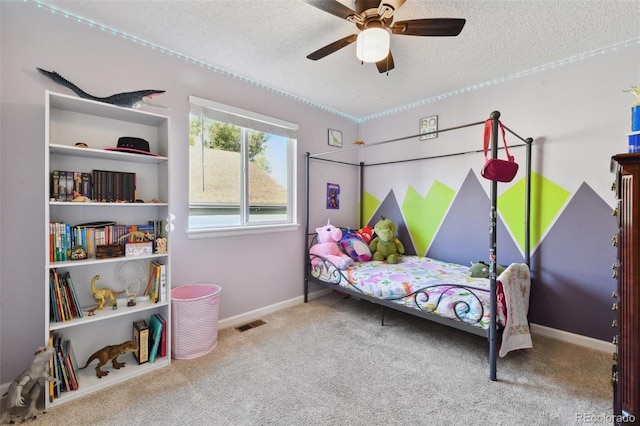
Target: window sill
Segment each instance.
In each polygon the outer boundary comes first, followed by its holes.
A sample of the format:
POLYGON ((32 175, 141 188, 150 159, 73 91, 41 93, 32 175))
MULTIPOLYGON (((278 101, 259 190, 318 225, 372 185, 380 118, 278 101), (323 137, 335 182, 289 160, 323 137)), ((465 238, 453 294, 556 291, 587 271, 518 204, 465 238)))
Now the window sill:
POLYGON ((301 226, 295 222, 294 224, 262 225, 239 227, 231 227, 215 229, 213 228, 188 230, 187 235, 189 239, 195 239, 212 238, 233 236, 248 235, 277 232, 296 231, 301 226))

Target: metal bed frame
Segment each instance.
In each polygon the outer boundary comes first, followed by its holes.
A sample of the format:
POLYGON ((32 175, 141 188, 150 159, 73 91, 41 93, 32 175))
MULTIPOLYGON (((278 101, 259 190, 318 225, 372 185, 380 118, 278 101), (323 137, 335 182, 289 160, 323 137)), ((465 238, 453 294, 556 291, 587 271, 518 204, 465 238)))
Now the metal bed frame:
MULTIPOLYGON (((497 181, 492 181, 490 185, 490 243, 489 248, 490 270, 489 282, 490 286, 490 324, 487 330, 467 323, 439 316, 430 312, 405 306, 388 299, 382 299, 368 296, 355 287, 349 288, 337 285, 342 278, 336 274, 329 282, 314 277, 311 259, 313 255, 309 253, 310 239, 314 234, 310 233, 309 212, 309 171, 311 159, 359 167, 359 198, 363 200, 364 184, 364 171, 365 167, 453 156, 471 153, 483 152, 483 149, 436 156, 415 158, 389 162, 366 164, 362 162, 358 164, 322 158, 329 154, 356 149, 360 149, 422 136, 426 134, 418 134, 370 144, 315 154, 305 153, 305 240, 306 254, 305 259, 304 302, 308 303, 309 282, 313 282, 348 294, 381 306, 382 324, 384 326, 384 309, 389 308, 407 313, 487 338, 489 343, 489 377, 492 382, 497 380, 497 368, 498 342, 500 331, 496 320, 497 312, 497 283, 496 279, 497 251, 497 181)), ((531 157, 533 138, 524 139, 503 124, 504 129, 524 143, 512 146, 526 146, 525 182, 525 222, 524 257, 526 265, 530 266, 531 157)), ((498 136, 500 112, 495 110, 489 115, 492 121, 490 145, 490 158, 497 158, 498 148, 498 136)), ((459 126, 438 130, 437 133, 486 124, 485 120, 459 126)), ((360 203, 359 224, 364 224, 362 203, 360 203)), ((336 267, 337 273, 349 281, 336 267)))

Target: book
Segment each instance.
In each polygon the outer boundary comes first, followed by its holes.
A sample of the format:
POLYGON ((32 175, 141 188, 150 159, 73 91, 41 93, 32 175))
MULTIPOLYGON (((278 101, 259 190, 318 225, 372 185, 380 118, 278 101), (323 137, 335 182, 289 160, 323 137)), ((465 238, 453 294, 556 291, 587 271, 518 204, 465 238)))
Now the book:
POLYGON ((51 185, 50 189, 51 194, 50 195, 51 200, 56 201, 60 201, 59 198, 59 180, 60 176, 59 174, 59 170, 53 170, 51 173, 52 176, 50 185, 51 185))
POLYGON ((157 301, 167 301, 167 284, 166 269, 166 265, 156 261, 152 261, 156 266, 159 276, 158 288, 157 301))
POLYGON ((61 382, 61 392, 65 392, 71 390, 71 386, 69 377, 66 366, 65 359, 62 349, 62 335, 59 333, 54 333, 53 337, 55 352, 55 357, 57 362, 59 374, 58 378, 61 382))
POLYGON ((74 365, 71 355, 71 343, 69 339, 62 341, 62 353, 66 370, 69 380, 69 390, 75 390, 79 389, 79 384, 77 378, 77 369, 74 365))
POLYGON ((143 294, 148 295, 150 296, 150 300, 152 299, 153 293, 153 287, 155 286, 156 276, 156 268, 153 262, 150 262, 149 267, 149 276, 147 285, 143 294))
POLYGON ((138 351, 133 353, 134 357, 139 364, 145 363, 149 361, 149 328, 146 321, 144 320, 138 320, 133 322, 133 339, 138 345, 138 351))
MULTIPOLYGON (((49 402, 53 402, 56 397, 60 395, 56 393, 56 389, 57 385, 54 381, 48 381, 49 402)), ((55 371, 54 357, 52 356, 49 363, 49 375, 56 378, 55 371)), ((53 334, 50 333, 48 343, 49 346, 53 348, 53 334)))
POLYGON ((154 268, 153 275, 153 282, 151 283, 151 287, 149 292, 150 300, 155 303, 158 302, 160 282, 160 275, 161 271, 158 263, 154 261, 150 262, 150 267, 154 268))
POLYGON ((93 195, 92 196, 91 183, 91 174, 86 172, 82 172, 81 177, 82 182, 81 191, 81 195, 91 199, 93 195))
POLYGON ((64 275, 71 292, 71 296, 73 307, 74 315, 79 318, 83 317, 82 311, 72 279, 70 274, 67 270, 64 275))
POLYGON ((55 320, 58 322, 62 321, 66 321, 64 314, 64 310, 62 304, 61 294, 58 276, 56 269, 50 269, 51 281, 51 285, 53 286, 55 294, 56 310, 57 319, 55 320))
POLYGON ((166 337, 167 333, 166 328, 166 321, 162 315, 158 313, 159 314, 154 314, 160 321, 162 326, 161 333, 160 342, 157 356, 163 357, 166 356, 166 337))
POLYGON ((77 388, 79 388, 79 381, 77 380, 78 374, 78 369, 79 369, 77 360, 73 346, 71 342, 71 340, 66 340, 66 345, 67 355, 69 356, 74 376, 75 376, 77 385, 77 388))
POLYGON ((150 339, 149 348, 149 362, 152 363, 155 361, 157 355, 160 342, 161 338, 162 328, 162 324, 156 315, 151 315, 149 322, 149 333, 150 339))
POLYGON ((57 201, 66 201, 66 171, 59 170, 58 173, 58 196, 57 201))
POLYGON ((74 184, 74 172, 72 171, 67 171, 66 174, 66 185, 65 189, 66 193, 66 201, 72 201, 74 197, 73 198, 74 184))

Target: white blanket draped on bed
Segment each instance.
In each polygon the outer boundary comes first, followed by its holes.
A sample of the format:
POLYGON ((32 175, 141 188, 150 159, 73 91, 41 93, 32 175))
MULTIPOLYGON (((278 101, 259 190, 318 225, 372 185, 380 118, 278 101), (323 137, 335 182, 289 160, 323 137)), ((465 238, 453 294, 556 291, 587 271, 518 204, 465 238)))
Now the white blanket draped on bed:
POLYGON ((529 302, 530 288, 531 283, 529 269, 526 264, 521 264, 515 263, 508 266, 498 278, 502 285, 507 308, 507 315, 505 327, 503 333, 502 343, 499 352, 499 356, 503 357, 512 350, 523 349, 532 347, 532 342, 527 318, 529 302))

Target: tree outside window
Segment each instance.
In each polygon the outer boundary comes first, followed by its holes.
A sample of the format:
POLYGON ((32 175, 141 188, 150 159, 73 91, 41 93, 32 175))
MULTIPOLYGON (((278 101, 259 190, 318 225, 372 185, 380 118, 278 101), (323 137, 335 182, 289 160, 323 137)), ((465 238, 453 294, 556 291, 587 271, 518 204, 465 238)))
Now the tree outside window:
POLYGON ((295 149, 297 126, 282 127, 279 120, 266 121, 264 116, 228 107, 191 97, 189 140, 190 179, 189 186, 189 230, 232 228, 250 228, 254 226, 295 223, 293 201, 295 193, 292 169, 295 149), (247 117, 252 115, 259 119, 247 117))

